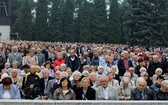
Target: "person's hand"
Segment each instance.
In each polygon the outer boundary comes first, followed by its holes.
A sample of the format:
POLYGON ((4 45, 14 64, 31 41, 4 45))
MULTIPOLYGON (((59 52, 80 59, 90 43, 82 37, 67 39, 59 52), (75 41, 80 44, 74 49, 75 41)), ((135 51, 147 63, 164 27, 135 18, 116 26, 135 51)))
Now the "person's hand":
POLYGON ((43 100, 47 100, 48 98, 48 96, 42 96, 41 99, 43 100))
POLYGON ((32 89, 33 87, 34 89, 34 84, 32 84, 28 87, 32 89))

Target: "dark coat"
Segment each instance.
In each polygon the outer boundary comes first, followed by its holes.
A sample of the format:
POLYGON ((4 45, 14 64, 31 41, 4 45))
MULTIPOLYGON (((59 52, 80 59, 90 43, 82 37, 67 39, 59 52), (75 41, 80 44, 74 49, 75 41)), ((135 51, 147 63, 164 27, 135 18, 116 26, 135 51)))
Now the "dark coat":
POLYGON ((86 95, 84 95, 83 90, 83 89, 81 86, 79 89, 78 87, 75 91, 76 95, 76 99, 79 100, 95 100, 96 98, 95 94, 96 96, 96 92, 93 88, 89 87, 88 88, 87 93, 86 91, 86 95))
POLYGON ((29 72, 30 73, 27 73, 25 78, 26 86, 26 87, 30 88, 28 87, 32 84, 34 84, 34 87, 39 87, 39 81, 40 77, 39 77, 38 73, 35 73, 33 74, 29 72))
POLYGON ((159 89, 155 89, 154 92, 154 100, 168 100, 168 92, 165 93, 163 92, 159 89))
MULTIPOLYGON (((139 71, 141 67, 142 66, 138 65, 135 67, 135 74, 139 75, 137 76, 140 77, 140 71, 139 71)), ((143 67, 147 69, 144 65, 143 67)))
MULTIPOLYGON (((119 76, 123 76, 126 71, 125 67, 124 66, 124 60, 122 59, 121 58, 118 62, 119 74, 119 76)), ((133 67, 132 63, 129 59, 128 61, 128 63, 129 65, 127 66, 132 67, 133 67)))
POLYGON ((159 63, 150 62, 152 63, 149 63, 148 71, 147 71, 150 77, 151 77, 155 74, 155 70, 158 68, 161 68, 162 70, 162 64, 158 62, 159 63))
POLYGON ((73 73, 75 70, 80 71, 81 63, 79 58, 75 56, 75 61, 74 59, 75 65, 75 67, 73 67, 71 58, 69 57, 68 56, 65 60, 65 62, 68 68, 69 66, 72 70, 73 73), (74 68, 74 69, 73 70, 73 68, 74 68))
MULTIPOLYGON (((142 100, 141 91, 140 92, 138 88, 135 88, 131 90, 131 100, 142 100)), ((144 90, 144 97, 145 99, 143 100, 153 100, 153 91, 150 89, 148 88, 144 90)))
MULTIPOLYGON (((45 83, 44 78, 41 78, 39 81, 40 94, 40 95, 44 95, 45 84, 43 83, 45 83)), ((47 87, 48 85, 48 81, 54 78, 50 77, 49 76, 47 83, 47 87)))

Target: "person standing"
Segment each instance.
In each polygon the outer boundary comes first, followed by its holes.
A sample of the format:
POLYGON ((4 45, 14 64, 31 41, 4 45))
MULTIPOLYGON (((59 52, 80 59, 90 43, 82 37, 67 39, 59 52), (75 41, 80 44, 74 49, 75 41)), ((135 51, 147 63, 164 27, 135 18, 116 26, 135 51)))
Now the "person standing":
POLYGON ((38 60, 38 65, 41 66, 42 66, 45 61, 45 55, 41 53, 41 49, 39 48, 37 48, 36 52, 38 53, 34 55, 37 56, 38 60))

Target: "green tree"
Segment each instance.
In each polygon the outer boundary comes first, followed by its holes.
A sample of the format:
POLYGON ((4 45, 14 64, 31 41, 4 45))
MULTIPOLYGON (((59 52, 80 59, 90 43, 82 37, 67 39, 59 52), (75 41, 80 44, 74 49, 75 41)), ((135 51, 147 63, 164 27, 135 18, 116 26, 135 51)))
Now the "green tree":
POLYGON ((22 0, 14 0, 16 1, 12 3, 12 17, 11 30, 12 33, 20 33, 20 22, 21 12, 22 0))
POLYGON ((21 8, 21 12, 20 23, 21 21, 20 26, 20 30, 21 28, 20 33, 20 38, 24 40, 31 40, 32 38, 31 34, 32 36, 32 25, 33 25, 32 21, 33 17, 32 12, 33 7, 32 7, 34 2, 32 1, 34 0, 24 0, 21 7, 23 8, 21 8))
POLYGON ((63 19, 62 15, 63 7, 62 9, 64 2, 63 0, 52 0, 51 17, 50 15, 49 26, 49 34, 51 41, 62 41, 63 38, 62 33, 62 17, 63 19))
POLYGON ((48 29, 48 3, 49 5, 48 0, 38 0, 36 6, 37 6, 36 9, 36 13, 35 28, 34 26, 35 30, 35 33, 33 37, 33 39, 37 40, 46 41, 48 40, 47 34, 48 32, 47 33, 48 29))
POLYGON ((68 42, 73 42, 74 40, 74 32, 73 34, 74 30, 73 32, 74 28, 74 4, 72 0, 66 0, 63 11, 62 25, 63 29, 62 27, 63 40, 61 41, 68 42))
POLYGON ((108 23, 109 28, 108 26, 109 30, 109 34, 108 38, 110 43, 120 43, 121 36, 121 32, 120 17, 119 19, 120 14, 120 10, 118 0, 112 0, 111 3, 110 8, 109 23, 108 21, 109 25, 108 23))
POLYGON ((107 42, 107 30, 108 32, 107 25, 107 16, 106 5, 105 0, 95 0, 94 5, 95 3, 94 7, 94 11, 92 23, 92 31, 91 35, 92 34, 90 38, 91 38, 92 42, 101 43, 107 42))
POLYGON ((163 46, 168 45, 167 38, 168 38, 167 35, 167 30, 168 20, 167 22, 168 18, 167 16, 168 10, 167 12, 168 8, 168 1, 166 0, 148 0, 151 2, 152 6, 151 17, 150 21, 150 25, 152 29, 153 36, 152 45, 157 46, 163 46))
POLYGON ((93 9, 93 5, 95 4, 87 2, 87 0, 84 0, 82 7, 81 13, 82 13, 80 25, 80 41, 85 42, 92 42, 91 37, 90 39, 91 35, 91 31, 92 27, 91 28, 92 23, 92 19, 93 9))
POLYGON ((135 1, 129 0, 128 0, 129 6, 128 10, 126 11, 124 16, 123 17, 124 21, 123 24, 123 28, 127 44, 132 45, 140 45, 144 46, 147 45, 151 45, 151 39, 153 36, 153 34, 150 26, 149 25, 149 20, 151 19, 151 15, 150 13, 151 9, 151 5, 149 1, 148 3, 148 0, 142 0, 144 1, 138 0, 133 0, 135 1))

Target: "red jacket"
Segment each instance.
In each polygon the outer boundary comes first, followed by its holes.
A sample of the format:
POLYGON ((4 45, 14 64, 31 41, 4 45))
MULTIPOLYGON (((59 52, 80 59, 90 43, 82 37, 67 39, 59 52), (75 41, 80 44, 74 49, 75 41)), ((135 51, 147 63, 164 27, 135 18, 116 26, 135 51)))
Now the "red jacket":
POLYGON ((65 64, 65 60, 61 59, 58 59, 54 61, 54 69, 55 71, 55 67, 62 65, 60 64, 65 64))

